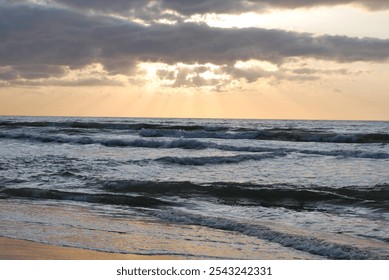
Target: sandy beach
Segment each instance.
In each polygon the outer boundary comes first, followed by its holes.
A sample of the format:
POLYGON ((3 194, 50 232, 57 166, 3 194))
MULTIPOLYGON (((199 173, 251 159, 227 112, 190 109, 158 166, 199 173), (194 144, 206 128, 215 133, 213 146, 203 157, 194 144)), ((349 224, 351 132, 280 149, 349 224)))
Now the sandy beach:
POLYGON ((0 237, 0 260, 149 260, 178 259, 172 256, 147 256, 128 254, 120 254, 100 252, 89 250, 67 247, 56 246, 22 240, 0 237))

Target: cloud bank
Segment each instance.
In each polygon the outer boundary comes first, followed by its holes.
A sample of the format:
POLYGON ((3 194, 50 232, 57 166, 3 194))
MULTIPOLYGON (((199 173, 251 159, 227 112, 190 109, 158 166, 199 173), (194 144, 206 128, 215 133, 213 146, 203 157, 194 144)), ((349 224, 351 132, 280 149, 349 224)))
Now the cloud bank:
POLYGON ((136 10, 138 13, 143 12, 171 10, 183 15, 189 16, 194 14, 217 13, 239 13, 266 10, 270 8, 281 8, 285 9, 302 8, 308 8, 316 6, 330 6, 346 4, 355 4, 372 10, 389 9, 389 1, 385 0, 195 0, 153 0, 149 1, 141 0, 134 0, 130 1, 122 0, 111 1, 97 0, 86 0, 82 1, 74 0, 51 0, 50 3, 55 3, 74 8, 106 12, 123 13, 136 10))
MULTIPOLYGON (((112 2, 101 0, 90 1, 60 0, 48 1, 35 4, 30 1, 0 1, 0 80, 16 84, 16 80, 31 80, 57 78, 66 75, 65 69, 83 69, 91 65, 98 64, 103 66, 105 77, 101 77, 96 83, 107 81, 112 82, 109 78, 119 74, 129 76, 136 74, 138 64, 143 62, 162 63, 173 65, 178 63, 193 64, 211 64, 220 66, 220 71, 235 77, 244 76, 248 82, 264 75, 261 69, 256 72, 234 68, 235 62, 252 60, 265 61, 280 66, 290 58, 310 58, 340 62, 381 62, 389 59, 389 40, 322 35, 318 36, 311 34, 259 28, 245 28, 241 29, 215 28, 202 24, 180 22, 176 24, 165 24, 157 23, 146 25, 113 16, 108 13, 128 11, 139 11, 150 18, 160 10, 171 10, 183 15, 214 12, 219 13, 237 13, 270 5, 285 8, 309 7, 315 5, 327 5, 357 3, 373 9, 383 9, 389 7, 388 1, 318 1, 297 0, 293 1, 227 1, 223 0, 209 1, 205 0, 191 1, 187 0, 133 1, 120 0, 112 2), (79 9, 98 12, 81 13, 79 9)), ((174 85, 178 86, 184 83, 181 77, 191 69, 181 69, 174 85)), ((198 80, 193 84, 216 83, 216 80, 201 80, 199 75, 198 80)), ((90 80, 85 84, 93 83, 95 78, 90 80)))

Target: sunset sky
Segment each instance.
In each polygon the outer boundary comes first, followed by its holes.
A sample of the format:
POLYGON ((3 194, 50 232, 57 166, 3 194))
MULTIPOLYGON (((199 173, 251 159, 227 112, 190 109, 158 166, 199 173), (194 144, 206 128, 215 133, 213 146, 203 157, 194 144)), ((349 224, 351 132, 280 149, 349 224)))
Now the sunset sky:
POLYGON ((389 0, 153 0, 82 0, 0 0, 0 115, 151 117, 304 119, 338 119, 389 120, 389 0))

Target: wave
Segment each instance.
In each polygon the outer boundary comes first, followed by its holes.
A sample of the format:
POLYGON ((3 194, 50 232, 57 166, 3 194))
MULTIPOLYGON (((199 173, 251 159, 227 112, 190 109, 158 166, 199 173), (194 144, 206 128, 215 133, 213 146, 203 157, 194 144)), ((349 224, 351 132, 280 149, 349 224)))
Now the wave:
POLYGON ((214 130, 209 131, 203 130, 189 131, 185 130, 165 129, 146 129, 142 128, 139 132, 139 136, 146 137, 152 137, 156 138, 160 137, 179 138, 202 138, 225 139, 256 139, 260 133, 257 131, 249 131, 241 132, 224 130, 222 131, 212 131, 214 130))
MULTIPOLYGON (((203 125, 194 123, 177 124, 177 122, 170 123, 165 121, 156 122, 112 121, 76 121, 16 121, 4 120, 0 122, 0 127, 14 128, 31 127, 49 127, 64 128, 65 133, 67 128, 69 133, 82 130, 88 131, 93 130, 125 130, 137 132, 139 136, 147 138, 169 137, 170 138, 190 138, 199 139, 203 138, 226 139, 245 139, 268 140, 281 141, 304 142, 319 142, 342 143, 376 143, 385 144, 389 143, 389 134, 384 132, 368 133, 344 133, 327 131, 314 129, 277 127, 273 128, 249 127, 238 126, 231 124, 226 124, 220 125, 208 123, 203 125)), ((261 127, 261 124, 256 125, 261 127)))
POLYGON ((257 139, 266 140, 292 141, 295 142, 319 142, 342 143, 389 143, 389 134, 385 133, 335 133, 320 131, 316 131, 301 129, 270 129, 261 133, 257 136, 257 139))
POLYGON ((355 188, 351 187, 344 187, 337 189, 337 192, 342 195, 348 196, 352 196, 359 199, 363 200, 366 202, 386 202, 389 210, 389 203, 388 199, 389 195, 389 184, 385 183, 384 184, 380 184, 372 186, 360 187, 355 188))
POLYGON ((209 165, 230 164, 235 164, 246 161, 258 161, 271 158, 274 158, 278 156, 286 156, 286 153, 267 153, 265 154, 246 154, 230 156, 217 156, 195 157, 174 157, 170 156, 162 157, 155 159, 155 161, 165 163, 182 165, 199 166, 209 165))
POLYGON ((262 184, 216 182, 207 184, 197 184, 189 182, 160 182, 128 180, 117 180, 119 181, 100 182, 104 190, 116 193, 139 193, 143 195, 160 196, 178 196, 187 197, 206 196, 217 199, 220 203, 236 205, 259 205, 265 207, 282 207, 297 210, 317 210, 317 208, 311 206, 316 203, 326 203, 338 205, 346 205, 355 204, 380 209, 389 209, 389 203, 386 201, 389 196, 389 186, 385 184, 368 187, 345 187, 341 188, 321 187, 305 187, 281 184, 277 185, 271 184, 262 184))
POLYGON ((194 200, 207 197, 216 202, 243 206, 256 204, 261 206, 294 208, 303 210, 321 211, 319 207, 309 207, 311 203, 322 202, 338 204, 363 204, 367 201, 372 202, 371 206, 378 207, 386 203, 389 192, 389 184, 383 184, 374 186, 333 188, 316 186, 306 187, 287 185, 238 183, 230 182, 215 182, 207 184, 198 184, 190 182, 162 182, 127 180, 116 180, 114 181, 96 181, 95 184, 100 185, 102 193, 88 193, 75 191, 52 190, 32 188, 12 188, 0 187, 0 198, 19 198, 43 200, 72 201, 116 205, 123 205, 129 207, 138 207, 147 213, 157 218, 178 224, 193 225, 199 225, 215 229, 231 231, 265 240, 298 250, 332 259, 389 259, 389 255, 379 255, 372 249, 361 249, 353 246, 334 243, 314 237, 283 232, 256 223, 252 221, 239 220, 232 218, 199 215, 185 211, 178 207, 184 205, 177 197, 194 200))
POLYGON ((133 147, 156 148, 172 148, 195 149, 204 149, 208 148, 208 143, 195 140, 185 140, 181 139, 168 141, 146 140, 140 139, 127 140, 123 139, 101 139, 83 136, 82 137, 74 136, 47 135, 27 133, 6 133, 0 132, 0 138, 13 139, 25 140, 29 140, 38 142, 47 143, 51 142, 56 143, 81 144, 85 145, 90 144, 99 144, 110 147, 133 147))
POLYGON ((270 152, 283 154, 284 153, 295 153, 317 155, 341 157, 365 158, 380 159, 389 159, 389 153, 383 153, 367 152, 360 150, 337 150, 325 151, 301 149, 288 149, 268 148, 256 146, 239 146, 219 144, 217 143, 192 139, 156 140, 141 139, 143 138, 129 140, 123 139, 117 139, 95 138, 83 136, 73 136, 47 135, 27 133, 8 133, 0 132, 0 138, 26 140, 47 143, 58 143, 79 144, 83 145, 94 144, 98 144, 109 147, 130 147, 153 148, 172 149, 174 148, 200 150, 205 149, 215 149, 224 151, 239 152, 244 152, 259 153, 270 152))
POLYGON ((362 249, 348 245, 339 244, 323 240, 309 236, 304 236, 277 231, 261 225, 239 222, 226 218, 203 216, 174 211, 168 211, 164 210, 162 211, 154 212, 153 215, 161 219, 180 224, 191 225, 199 225, 221 230, 224 230, 236 232, 249 236, 257 237, 257 238, 280 244, 280 245, 301 251, 331 259, 385 259, 389 259, 389 255, 382 255, 362 249))
POLYGON ((221 126, 197 125, 196 124, 190 125, 191 124, 184 125, 161 123, 153 123, 131 122, 125 122, 103 121, 102 122, 96 121, 27 121, 0 121, 0 127, 16 128, 29 127, 46 127, 50 128, 54 127, 74 129, 83 129, 87 130, 94 129, 121 130, 132 130, 157 129, 161 130, 165 129, 169 130, 188 131, 224 131, 229 129, 225 126, 221 126))
POLYGON ((288 149, 284 151, 289 153, 291 152, 310 155, 318 155, 335 157, 346 158, 357 158, 378 159, 387 159, 389 158, 389 154, 388 153, 380 152, 368 152, 361 150, 334 150, 326 151, 310 150, 302 149, 304 150, 294 149, 288 149))
POLYGON ((119 194, 101 193, 97 194, 76 192, 72 192, 56 190, 51 190, 32 188, 4 188, 0 190, 0 195, 4 198, 14 197, 18 198, 39 199, 60 200, 82 202, 116 205, 124 205, 132 207, 151 208, 170 205, 176 205, 176 203, 169 202, 164 200, 145 196, 134 196, 119 194))
POLYGON ((331 133, 320 131, 313 131, 302 129, 279 129, 257 130, 237 129, 229 131, 218 132, 212 131, 191 131, 167 129, 146 129, 142 128, 139 133, 140 136, 145 137, 159 137, 182 138, 204 138, 227 139, 246 139, 269 140, 281 141, 304 142, 320 142, 343 143, 389 143, 389 134, 381 133, 369 133, 365 134, 351 133, 347 134, 331 133))

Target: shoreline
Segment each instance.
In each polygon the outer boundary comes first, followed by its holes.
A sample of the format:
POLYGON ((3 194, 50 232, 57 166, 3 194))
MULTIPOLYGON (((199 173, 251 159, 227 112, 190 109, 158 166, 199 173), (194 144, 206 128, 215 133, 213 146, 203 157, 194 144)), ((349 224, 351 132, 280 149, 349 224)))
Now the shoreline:
POLYGON ((172 260, 183 259, 182 257, 163 255, 154 256, 129 254, 124 254, 103 252, 77 248, 54 245, 50 245, 37 242, 10 238, 6 237, 0 237, 0 260, 172 260))

